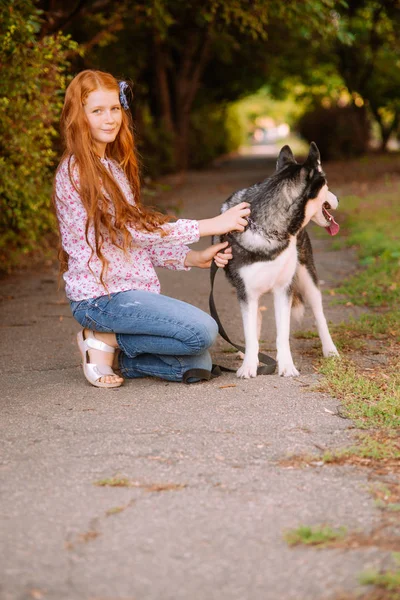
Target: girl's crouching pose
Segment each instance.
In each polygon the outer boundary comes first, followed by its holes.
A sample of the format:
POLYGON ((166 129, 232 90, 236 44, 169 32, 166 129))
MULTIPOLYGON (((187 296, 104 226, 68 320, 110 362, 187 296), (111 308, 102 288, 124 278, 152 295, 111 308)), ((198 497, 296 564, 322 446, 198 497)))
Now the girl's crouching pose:
POLYGON ((124 380, 112 370, 115 349, 119 349, 119 367, 122 375, 129 378, 154 376, 173 381, 181 381, 185 372, 194 368, 211 370, 211 360, 208 350, 217 336, 217 325, 209 315, 186 303, 160 295, 160 286, 154 267, 187 270, 193 267, 208 268, 214 259, 218 266, 224 266, 233 255, 225 243, 211 246, 202 251, 191 250, 185 245, 197 242, 201 236, 222 234, 234 230, 243 231, 247 223, 245 218, 250 212, 248 203, 243 203, 214 218, 199 221, 182 219, 170 224, 168 217, 141 205, 138 166, 135 153, 130 114, 124 90, 128 86, 107 73, 86 70, 77 75, 67 89, 61 120, 61 128, 65 143, 65 151, 56 173, 54 198, 61 238, 60 260, 68 296, 74 316, 83 328, 78 337, 85 377, 93 385, 99 387, 119 387, 124 380))

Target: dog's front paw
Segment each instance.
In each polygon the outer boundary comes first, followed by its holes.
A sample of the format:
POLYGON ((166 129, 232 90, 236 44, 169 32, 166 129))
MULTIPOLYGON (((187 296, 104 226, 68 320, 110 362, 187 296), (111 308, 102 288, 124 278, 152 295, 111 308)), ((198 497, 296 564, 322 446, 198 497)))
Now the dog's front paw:
POLYGON ((236 374, 238 378, 245 378, 247 379, 252 377, 256 377, 257 373, 257 366, 258 368, 257 361, 254 365, 254 363, 248 363, 244 362, 241 367, 237 370, 236 374))
POLYGON ((327 358, 330 357, 335 357, 339 358, 340 356, 338 351, 334 344, 331 345, 323 347, 323 356, 327 358))
POLYGON ((278 371, 280 376, 287 377, 295 377, 300 375, 299 371, 296 368, 293 363, 289 363, 291 364, 287 364, 279 365, 278 371))

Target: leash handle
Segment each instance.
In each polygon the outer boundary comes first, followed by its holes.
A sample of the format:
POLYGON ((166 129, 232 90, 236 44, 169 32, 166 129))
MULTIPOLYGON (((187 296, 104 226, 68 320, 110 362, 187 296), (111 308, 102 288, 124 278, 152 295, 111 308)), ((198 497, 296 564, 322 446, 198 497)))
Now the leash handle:
MULTIPOLYGON (((214 283, 216 274, 219 269, 213 260, 210 270, 210 281, 211 287, 209 299, 209 306, 210 314, 217 323, 219 332, 222 338, 238 350, 245 353, 245 348, 231 341, 224 328, 220 320, 215 304, 213 293, 214 283)), ((259 366, 256 374, 272 374, 275 372, 277 364, 273 358, 263 353, 258 353, 258 360, 264 366, 259 366)), ((234 370, 232 369, 223 368, 223 370, 228 370, 234 372, 234 370)))

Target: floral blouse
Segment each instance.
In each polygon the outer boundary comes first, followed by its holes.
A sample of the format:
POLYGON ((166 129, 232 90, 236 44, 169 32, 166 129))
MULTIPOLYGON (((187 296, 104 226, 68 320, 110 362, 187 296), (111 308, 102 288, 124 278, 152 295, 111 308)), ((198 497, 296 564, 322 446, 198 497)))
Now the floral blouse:
MULTIPOLYGON (((77 170, 72 168, 74 186, 70 178, 68 167, 68 158, 60 166, 56 175, 56 207, 60 228, 62 245, 68 256, 68 270, 63 275, 66 285, 66 294, 69 299, 75 301, 102 296, 106 294, 134 289, 160 293, 160 284, 154 267, 164 267, 174 270, 188 270, 184 263, 189 248, 185 245, 199 241, 199 227, 197 221, 184 219, 161 226, 168 231, 168 236, 162 237, 157 233, 144 232, 128 226, 134 245, 125 253, 112 243, 108 235, 104 234, 102 253, 109 263, 104 279, 107 285, 107 290, 100 282, 102 263, 95 253, 91 258, 92 250, 85 237, 85 229, 87 214, 79 196, 79 182, 77 170)), ((129 202, 134 203, 133 195, 128 181, 123 171, 113 159, 100 159, 111 173, 129 202)), ((92 225, 88 231, 89 242, 94 247, 94 230, 92 225)))

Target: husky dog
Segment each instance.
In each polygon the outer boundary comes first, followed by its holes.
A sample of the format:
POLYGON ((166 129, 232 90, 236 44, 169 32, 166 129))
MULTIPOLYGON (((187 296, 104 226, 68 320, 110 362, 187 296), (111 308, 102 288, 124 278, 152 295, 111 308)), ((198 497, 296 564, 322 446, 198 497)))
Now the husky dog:
POLYGON ((329 235, 337 235, 339 226, 328 210, 338 208, 338 198, 328 190, 326 177, 321 167, 320 154, 316 144, 312 141, 307 159, 303 164, 297 163, 289 146, 285 146, 281 149, 277 162, 276 172, 262 182, 236 192, 223 203, 221 213, 243 201, 250 202, 251 212, 245 232, 233 232, 219 237, 221 241, 229 241, 233 251, 233 257, 224 269, 229 280, 236 289, 242 315, 245 339, 245 353, 242 365, 236 373, 239 378, 255 377, 257 373, 261 316, 258 306, 259 298, 266 292, 273 292, 277 335, 276 339, 278 368, 280 376, 299 376, 298 372, 293 362, 289 342, 291 308, 300 317, 304 310, 304 300, 310 304, 315 318, 324 356, 339 356, 331 337, 323 311, 321 294, 318 287, 318 279, 314 263, 310 239, 304 228, 310 220, 327 229, 329 235))

